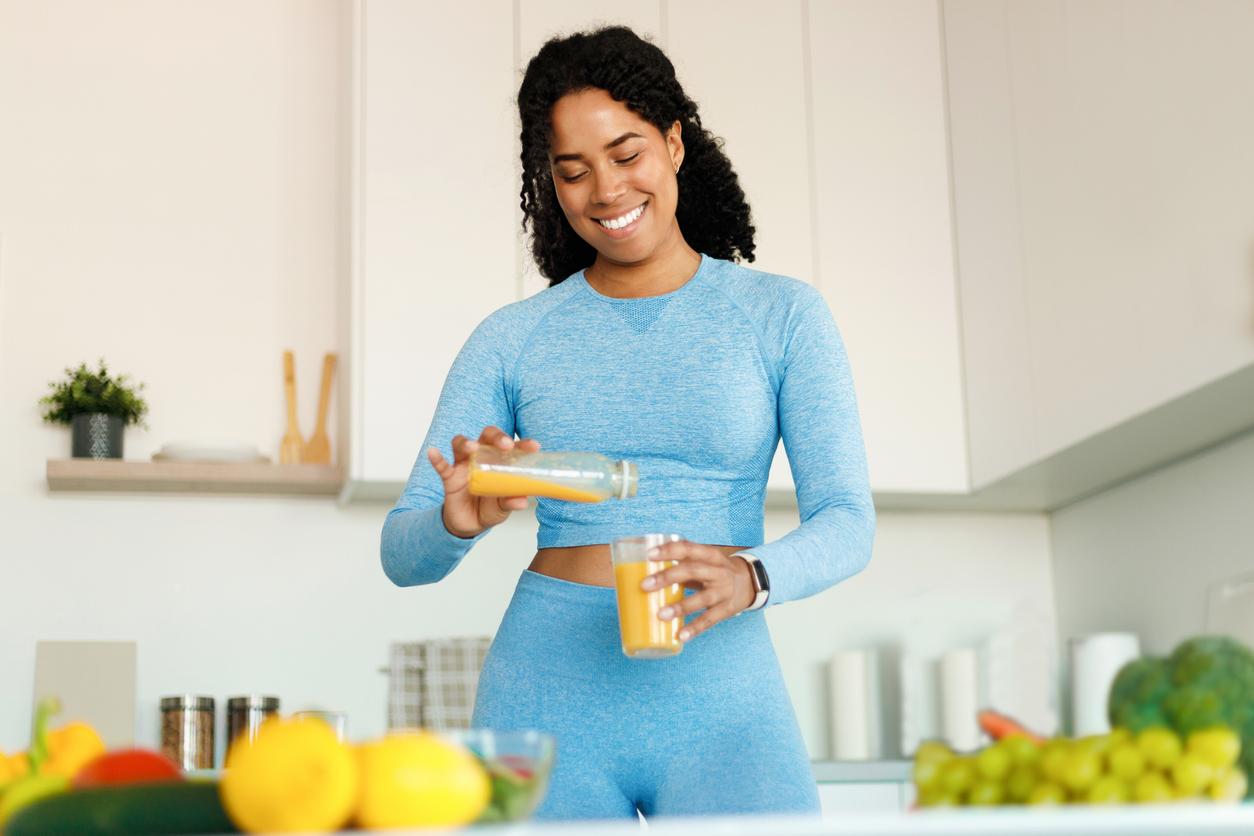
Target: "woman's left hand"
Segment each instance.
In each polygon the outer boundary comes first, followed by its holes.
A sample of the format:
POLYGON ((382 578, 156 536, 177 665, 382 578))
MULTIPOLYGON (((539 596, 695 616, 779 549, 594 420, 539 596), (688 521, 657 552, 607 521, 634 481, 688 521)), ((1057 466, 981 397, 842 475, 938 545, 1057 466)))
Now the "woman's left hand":
POLYGON ((659 610, 659 618, 667 620, 703 610, 702 614, 679 629, 678 638, 685 643, 715 624, 737 614, 752 604, 755 594, 748 563, 741 557, 727 555, 714 546, 683 541, 660 545, 650 555, 649 560, 678 561, 676 565, 648 576, 642 582, 642 588, 647 591, 675 584, 696 591, 676 604, 659 610))

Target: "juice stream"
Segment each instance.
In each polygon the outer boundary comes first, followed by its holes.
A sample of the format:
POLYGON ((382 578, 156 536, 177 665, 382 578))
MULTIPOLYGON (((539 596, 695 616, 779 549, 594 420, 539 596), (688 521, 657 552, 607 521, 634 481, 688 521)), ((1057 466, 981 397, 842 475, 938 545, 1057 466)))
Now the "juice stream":
POLYGON ((575 502, 594 503, 603 501, 608 496, 595 492, 571 487, 532 477, 498 471, 488 471, 475 469, 470 472, 469 493, 479 496, 507 497, 518 496, 536 496, 575 502))

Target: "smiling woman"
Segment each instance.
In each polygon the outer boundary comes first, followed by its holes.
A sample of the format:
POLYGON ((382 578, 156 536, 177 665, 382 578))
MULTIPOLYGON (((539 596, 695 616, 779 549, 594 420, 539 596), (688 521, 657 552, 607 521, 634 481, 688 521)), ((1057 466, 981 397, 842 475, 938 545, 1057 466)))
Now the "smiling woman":
MULTIPOLYGON (((525 230, 530 225, 532 253, 542 274, 555 284, 596 261, 591 275, 612 276, 614 265, 644 266, 683 251, 691 264, 697 251, 717 258, 754 261, 754 230, 743 190, 719 140, 703 127, 696 105, 684 92, 665 53, 624 27, 611 27, 592 34, 548 41, 531 62, 519 91, 523 172, 521 196, 525 230), (629 213, 642 210, 634 229, 629 213)), ((637 287, 632 295, 648 295, 637 287)))
POLYGON ((719 142, 704 127, 663 52, 621 26, 549 41, 530 62, 519 91, 524 228, 530 227, 532 256, 552 286, 489 316, 470 336, 450 370, 420 458, 383 530, 383 569, 399 585, 431 584, 447 575, 487 531, 527 505, 527 497, 483 497, 470 493, 469 459, 480 447, 593 451, 638 464, 638 491, 629 501, 602 504, 538 499, 538 551, 518 584, 479 676, 473 724, 500 730, 536 728, 556 737, 557 761, 538 817, 562 819, 710 814, 818 812, 817 789, 763 615, 763 607, 814 594, 858 572, 869 560, 874 520, 857 408, 843 343, 820 293, 798 280, 737 265, 755 252, 749 206, 719 142), (653 555, 661 569, 639 581, 642 590, 683 586, 687 594, 657 612, 662 621, 677 621, 682 653, 650 662, 623 654, 609 542, 654 532, 676 532, 653 555), (802 524, 783 538, 764 544, 764 494, 770 463, 782 438, 789 454, 802 524))

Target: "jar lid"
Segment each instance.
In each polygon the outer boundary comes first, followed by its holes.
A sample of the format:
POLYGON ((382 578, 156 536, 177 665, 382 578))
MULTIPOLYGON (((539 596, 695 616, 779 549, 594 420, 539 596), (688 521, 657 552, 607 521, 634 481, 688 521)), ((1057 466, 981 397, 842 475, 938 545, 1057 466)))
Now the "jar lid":
POLYGON ((259 709, 267 712, 279 710, 279 698, 274 696, 249 695, 232 697, 227 700, 227 710, 230 711, 259 709))
POLYGON ((204 710, 213 711, 215 703, 213 696, 178 695, 163 697, 159 700, 160 711, 179 710, 194 710, 199 711, 204 710))

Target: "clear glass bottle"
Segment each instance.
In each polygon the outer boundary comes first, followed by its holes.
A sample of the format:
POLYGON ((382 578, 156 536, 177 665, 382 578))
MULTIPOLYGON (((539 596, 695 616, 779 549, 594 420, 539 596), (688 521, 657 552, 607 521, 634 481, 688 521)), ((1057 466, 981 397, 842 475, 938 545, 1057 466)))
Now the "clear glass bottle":
POLYGON ((615 460, 595 452, 522 451, 518 449, 506 450, 483 446, 470 455, 469 492, 478 496, 536 496, 576 502, 594 503, 609 499, 624 499, 637 495, 638 471, 635 464, 626 460, 615 460))

